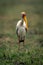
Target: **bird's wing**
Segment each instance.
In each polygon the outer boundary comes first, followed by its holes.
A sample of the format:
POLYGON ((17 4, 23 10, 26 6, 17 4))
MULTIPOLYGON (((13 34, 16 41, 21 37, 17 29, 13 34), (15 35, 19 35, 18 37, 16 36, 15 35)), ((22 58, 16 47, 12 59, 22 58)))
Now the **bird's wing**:
POLYGON ((18 29, 20 28, 20 24, 22 20, 19 20, 16 25, 16 33, 18 36, 18 29))
POLYGON ((16 31, 20 26, 21 20, 19 20, 16 25, 16 31))

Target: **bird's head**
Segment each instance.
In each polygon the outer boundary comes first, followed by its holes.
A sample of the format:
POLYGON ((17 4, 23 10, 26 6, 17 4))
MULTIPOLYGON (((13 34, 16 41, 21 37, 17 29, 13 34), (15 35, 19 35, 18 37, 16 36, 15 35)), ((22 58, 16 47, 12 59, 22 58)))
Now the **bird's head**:
POLYGON ((26 27, 28 31, 28 22, 26 17, 26 13, 25 12, 21 12, 22 16, 23 19, 26 24, 26 27))

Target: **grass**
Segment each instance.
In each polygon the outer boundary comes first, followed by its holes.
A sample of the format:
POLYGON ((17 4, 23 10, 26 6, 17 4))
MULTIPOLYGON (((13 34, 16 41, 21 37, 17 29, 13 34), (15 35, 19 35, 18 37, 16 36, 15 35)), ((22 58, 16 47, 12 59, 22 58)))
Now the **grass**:
POLYGON ((26 1, 24 2, 26 3, 22 3, 25 1, 19 1, 20 2, 16 1, 18 2, 14 1, 11 1, 9 0, 9 2, 4 0, 4 1, 1 0, 0 3, 1 7, 0 5, 0 65, 43 65, 43 3, 42 5, 43 2, 41 3, 42 0, 40 0, 38 3, 37 0, 36 1, 32 0, 34 1, 29 0, 28 2, 28 0, 26 1), (17 38, 16 31, 16 24, 19 19, 20 19, 21 15, 20 16, 21 11, 26 11, 28 20, 29 29, 26 36, 26 39, 24 49, 22 45, 21 43, 20 45, 20 50, 18 50, 17 38), (11 4, 14 3, 15 2, 15 4, 11 4))
MULTIPOLYGON (((20 64, 24 65, 22 64, 27 65, 31 64, 30 65, 34 64, 32 65, 36 64, 34 65, 39 64, 39 65, 43 64, 43 47, 37 42, 39 41, 38 38, 39 40, 38 35, 30 35, 26 41, 26 43, 24 49, 22 49, 18 50, 18 44, 15 42, 17 41, 16 38, 18 37, 16 37, 12 35, 12 36, 9 34, 5 34, 7 35, 4 35, 0 44, 0 59, 1 65, 5 64, 3 65, 7 64, 5 65, 16 65, 17 64, 22 65, 20 64), (31 39, 30 40, 30 38, 31 38, 31 39)), ((21 44, 21 46, 22 46, 22 45, 21 44)))

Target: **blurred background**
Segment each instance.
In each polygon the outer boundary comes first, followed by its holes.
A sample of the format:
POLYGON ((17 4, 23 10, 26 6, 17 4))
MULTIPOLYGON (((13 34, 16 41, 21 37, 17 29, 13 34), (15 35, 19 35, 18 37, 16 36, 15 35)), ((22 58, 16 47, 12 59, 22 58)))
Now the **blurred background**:
POLYGON ((6 65, 4 64, 9 65, 14 65, 15 63, 15 65, 19 64, 20 65, 20 63, 23 65, 23 64, 26 65, 33 65, 31 64, 36 65, 37 64, 42 65, 43 63, 43 0, 0 0, 0 65, 6 65), (26 38, 25 49, 27 49, 27 51, 22 50, 21 49, 22 53, 17 51, 18 49, 17 39, 16 32, 16 25, 18 20, 21 19, 21 12, 24 11, 25 11, 27 15, 28 22, 29 28, 26 38))
MULTIPOLYGON (((29 26, 30 24, 29 31, 31 27, 31 29, 35 29, 37 33, 41 33, 39 34, 43 33, 43 1, 41 0, 31 0, 33 1, 29 0, 17 0, 19 1, 15 0, 0 0, 0 31, 1 29, 0 33, 13 33, 15 31, 15 27, 14 26, 16 25, 13 25, 17 23, 17 22, 21 17, 21 12, 24 11, 27 13, 28 22, 29 26)), ((35 31, 34 30, 34 32, 35 32, 35 31)))

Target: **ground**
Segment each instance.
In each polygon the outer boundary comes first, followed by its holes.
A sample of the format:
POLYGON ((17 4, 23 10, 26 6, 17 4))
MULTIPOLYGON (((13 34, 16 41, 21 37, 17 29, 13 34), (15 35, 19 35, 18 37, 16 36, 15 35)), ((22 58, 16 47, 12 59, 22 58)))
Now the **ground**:
POLYGON ((3 1, 1 0, 0 3, 1 3, 0 6, 1 4, 0 9, 0 65, 43 65, 43 4, 42 0, 37 1, 39 0, 34 1, 34 0, 33 1, 29 0, 30 1, 26 0, 25 1, 25 2, 24 4, 24 0, 22 1, 17 1, 17 0, 13 2, 12 0, 12 2, 9 0, 9 2, 6 0, 4 3, 4 0, 3 1), (21 19, 21 13, 22 11, 26 11, 28 22, 29 27, 28 31, 26 35, 25 46, 23 47, 21 43, 20 45, 20 50, 18 50, 17 38, 16 31, 16 25, 18 20, 21 19), (16 2, 15 4, 11 4, 15 2, 16 2), (3 3, 5 4, 2 4, 3 3))

